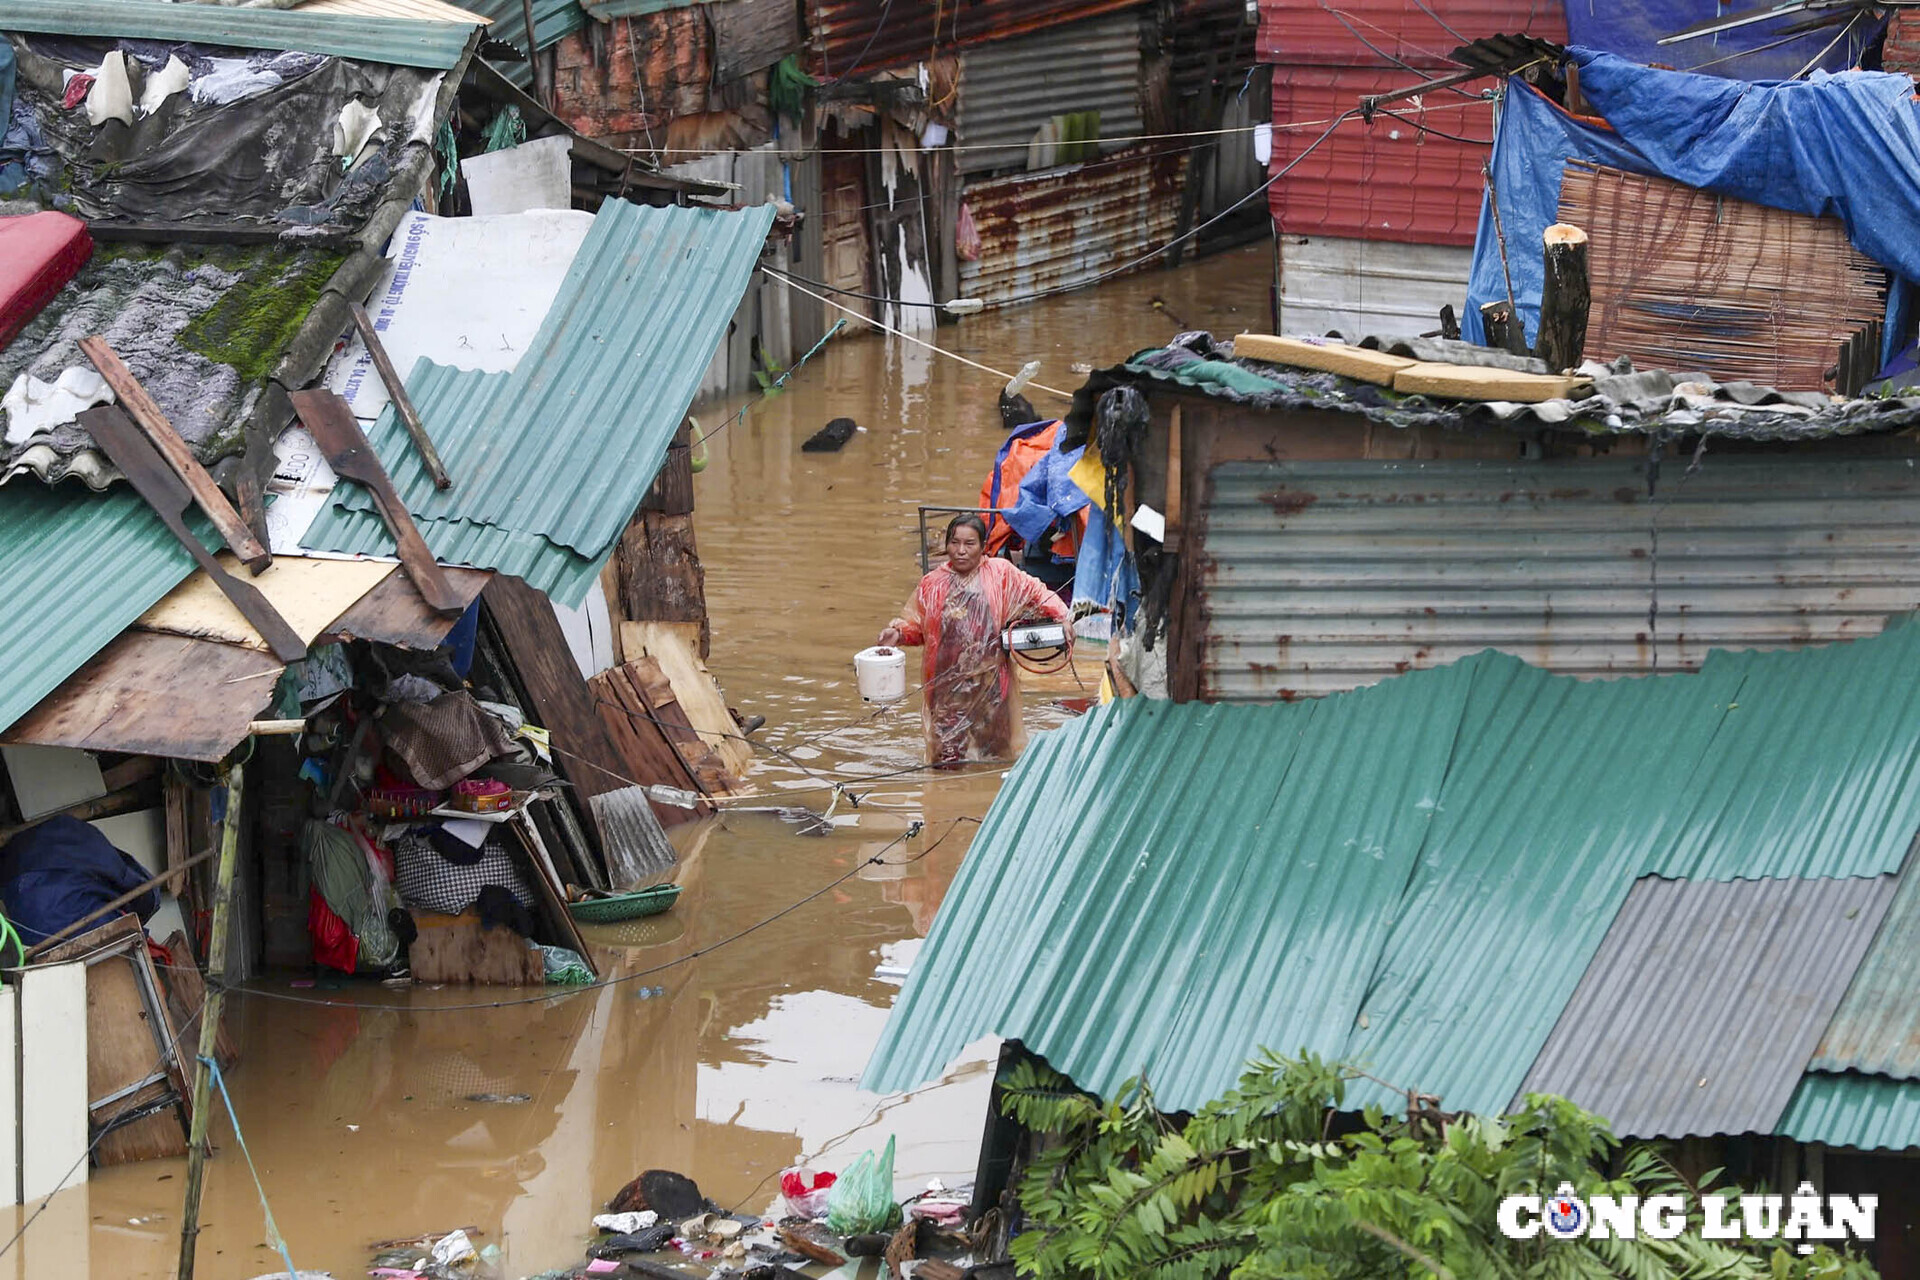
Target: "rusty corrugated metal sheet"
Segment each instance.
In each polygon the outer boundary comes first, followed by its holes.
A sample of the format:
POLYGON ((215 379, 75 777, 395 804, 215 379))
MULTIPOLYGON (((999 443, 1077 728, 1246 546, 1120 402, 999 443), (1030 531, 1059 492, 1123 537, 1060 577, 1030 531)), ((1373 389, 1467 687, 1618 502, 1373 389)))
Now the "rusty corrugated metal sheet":
POLYGON ((1894 896, 1896 876, 1685 881, 1649 877, 1636 882, 1519 1091, 1560 1095, 1610 1120, 1615 1136, 1644 1138, 1773 1132, 1801 1080, 1809 1058, 1894 896))
MULTIPOLYGON (((1126 11, 975 48, 963 53, 955 132, 960 148, 956 158, 960 172, 968 175, 1028 166, 1029 143, 1048 119, 1068 113, 1099 111, 1101 136, 1130 140, 1145 132, 1142 113, 1142 24, 1138 13, 1126 11)), ((1123 142, 1103 147, 1108 152, 1127 145, 1123 142)))
POLYGON ((835 80, 929 59, 935 52, 1004 39, 1088 17, 1140 6, 1137 0, 806 0, 809 69, 814 75, 835 80))
POLYGON ((1137 152, 1070 168, 968 184, 963 194, 983 243, 979 261, 960 264, 963 294, 991 301, 1085 283, 1098 274, 1132 262, 1166 243, 1173 236, 1186 169, 1186 154, 1137 152))
POLYGON ((1783 648, 1874 634, 1888 616, 1920 607, 1920 478, 1907 458, 1831 460, 1805 456, 1708 458, 1692 477, 1670 466, 1649 502, 1643 462, 1593 459, 1518 463, 1461 460, 1228 463, 1214 469, 1201 549, 1205 627, 1201 695, 1212 700, 1257 700, 1316 695, 1373 683, 1407 669, 1441 665, 1491 646, 1555 671, 1587 676, 1696 669, 1710 649, 1783 648), (1657 586, 1657 626, 1648 625, 1657 586))
MULTIPOLYGON (((1284 66, 1384 67, 1396 62, 1425 70, 1449 68, 1448 53, 1463 43, 1495 34, 1525 33, 1564 44, 1568 38, 1563 5, 1535 0, 1429 0, 1423 7, 1400 0, 1339 0, 1334 4, 1315 0, 1260 0, 1259 54, 1262 61, 1284 66)), ((1402 71, 1402 85, 1414 80, 1402 71)))

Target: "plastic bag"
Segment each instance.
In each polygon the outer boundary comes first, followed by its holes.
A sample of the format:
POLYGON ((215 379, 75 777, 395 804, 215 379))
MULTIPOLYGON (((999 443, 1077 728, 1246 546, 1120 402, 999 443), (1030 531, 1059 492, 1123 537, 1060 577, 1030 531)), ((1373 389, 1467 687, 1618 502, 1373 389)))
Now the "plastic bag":
POLYGON ((817 1173, 806 1167, 792 1167, 782 1171, 781 1180, 782 1196, 791 1215, 811 1219, 818 1219, 826 1214, 831 1189, 837 1182, 837 1176, 831 1172, 817 1173))
POLYGON ((893 1195, 895 1139, 891 1136, 878 1159, 871 1151, 862 1153, 838 1179, 830 1191, 827 1208, 829 1229, 840 1235, 852 1235, 892 1230, 902 1222, 901 1210, 893 1195))

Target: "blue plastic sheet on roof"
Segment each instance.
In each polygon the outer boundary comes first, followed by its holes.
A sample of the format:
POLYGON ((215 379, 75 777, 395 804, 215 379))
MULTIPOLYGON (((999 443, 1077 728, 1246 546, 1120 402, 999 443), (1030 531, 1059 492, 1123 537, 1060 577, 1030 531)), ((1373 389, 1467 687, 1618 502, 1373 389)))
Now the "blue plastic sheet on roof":
POLYGON ((1538 253, 1519 249, 1540 244, 1543 230, 1556 220, 1564 165, 1577 160, 1668 179, 1715 193, 1808 215, 1838 217, 1856 247, 1901 279, 1889 298, 1884 358, 1892 357, 1912 310, 1914 283, 1920 277, 1920 121, 1909 76, 1867 72, 1817 73, 1805 82, 1746 83, 1640 66, 1613 55, 1575 47, 1582 93, 1610 129, 1575 118, 1518 79, 1511 81, 1490 164, 1508 250, 1505 269, 1491 212, 1483 203, 1462 327, 1467 339, 1485 342, 1478 307, 1507 296, 1506 271, 1511 270, 1515 302, 1531 340, 1537 328, 1542 266, 1538 253))
POLYGON ((1841 23, 1797 36, 1783 36, 1784 29, 1807 18, 1807 13, 1795 13, 1721 33, 1667 45, 1657 43, 1663 37, 1700 22, 1724 16, 1729 8, 1719 0, 1569 0, 1565 7, 1568 33, 1573 44, 1607 51, 1641 63, 1655 63, 1732 79, 1759 80, 1788 79, 1807 69, 1838 71, 1854 65, 1885 28, 1885 21, 1857 12, 1841 23))

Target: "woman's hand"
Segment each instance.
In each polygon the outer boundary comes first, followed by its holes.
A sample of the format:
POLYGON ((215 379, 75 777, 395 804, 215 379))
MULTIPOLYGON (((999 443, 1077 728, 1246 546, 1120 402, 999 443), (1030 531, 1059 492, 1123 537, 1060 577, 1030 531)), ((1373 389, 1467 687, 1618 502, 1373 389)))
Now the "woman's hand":
POLYGON ((877 642, 879 647, 888 648, 901 646, 902 634, 900 628, 890 625, 881 632, 877 642))

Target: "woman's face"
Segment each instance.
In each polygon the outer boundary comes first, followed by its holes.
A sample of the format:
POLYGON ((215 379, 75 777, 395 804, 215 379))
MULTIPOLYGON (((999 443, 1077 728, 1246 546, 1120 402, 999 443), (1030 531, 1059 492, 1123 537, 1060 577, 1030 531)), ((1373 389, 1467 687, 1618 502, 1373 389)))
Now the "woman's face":
POLYGON ((962 525, 950 533, 947 543, 948 565, 955 572, 963 574, 971 573, 982 562, 983 544, 977 531, 971 527, 962 525))

